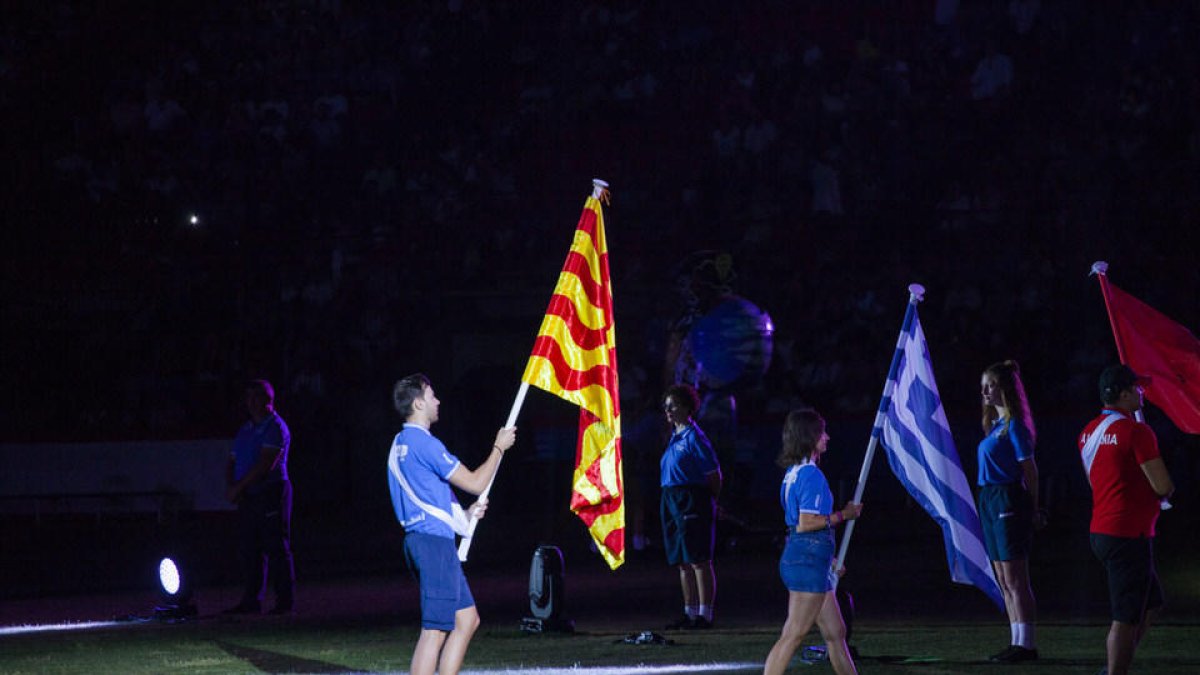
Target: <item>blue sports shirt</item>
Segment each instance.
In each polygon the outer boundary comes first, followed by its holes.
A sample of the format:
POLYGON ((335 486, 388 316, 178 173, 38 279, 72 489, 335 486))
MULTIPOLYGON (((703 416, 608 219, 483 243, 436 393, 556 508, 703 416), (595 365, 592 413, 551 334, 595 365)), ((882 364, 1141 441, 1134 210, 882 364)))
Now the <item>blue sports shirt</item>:
POLYGON ((231 452, 234 462, 234 480, 240 480, 259 461, 262 447, 279 448, 279 458, 261 482, 265 483, 270 482, 287 480, 287 461, 290 442, 290 432, 286 424, 276 412, 273 412, 256 425, 251 419, 241 427, 234 439, 231 452))
POLYGON ((660 486, 665 487, 688 486, 704 486, 708 484, 708 475, 721 470, 711 443, 703 432, 694 423, 684 429, 673 433, 660 461, 660 486))
POLYGON ((801 463, 792 465, 786 472, 782 482, 780 496, 786 523, 793 531, 799 521, 799 513, 807 513, 818 515, 828 515, 832 513, 833 497, 826 478, 817 465, 809 459, 801 463))
POLYGON ((1023 480, 1024 474, 1019 462, 1033 457, 1033 443, 1027 428, 1022 424, 997 418, 991 431, 978 445, 978 486, 999 485, 1018 483, 1023 480))
POLYGON ((393 461, 419 500, 446 513, 452 513, 457 502, 449 483, 449 477, 460 465, 459 459, 448 452, 443 443, 421 426, 406 423, 401 432, 396 435, 389 454, 388 483, 396 516, 406 533, 423 533, 453 539, 455 534, 450 526, 430 515, 410 498, 392 471, 393 461))

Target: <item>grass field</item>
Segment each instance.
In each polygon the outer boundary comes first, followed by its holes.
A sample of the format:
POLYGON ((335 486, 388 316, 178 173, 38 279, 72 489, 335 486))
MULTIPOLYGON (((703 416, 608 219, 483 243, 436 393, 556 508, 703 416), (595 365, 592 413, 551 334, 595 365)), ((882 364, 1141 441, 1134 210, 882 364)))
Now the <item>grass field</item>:
MULTIPOLYGON (((126 621, 91 629, 0 634, 0 673, 190 673, 404 673, 417 636, 419 615, 415 584, 403 573, 307 584, 296 616, 225 617, 218 610, 237 601, 236 587, 206 589, 200 594, 201 618, 186 622, 126 621)), ((527 576, 515 570, 474 570, 472 584, 484 623, 468 654, 465 668, 474 673, 569 672, 578 675, 621 675, 632 673, 757 672, 775 639, 786 612, 771 555, 752 555, 719 566, 718 626, 708 632, 667 632, 660 627, 678 611, 674 573, 656 560, 635 560, 614 574, 594 560, 577 566, 568 578, 567 615, 576 621, 577 633, 530 634, 519 631, 520 618, 528 613, 527 576), (651 629, 675 642, 669 645, 625 644, 625 636, 651 629)), ((926 576, 908 572, 901 587, 883 574, 872 574, 873 583, 858 586, 852 639, 861 672, 925 675, 980 672, 1095 675, 1102 663, 1107 626, 1103 596, 1080 606, 1069 589, 1079 578, 1042 576, 1045 611, 1037 629, 1041 660, 1018 666, 989 665, 984 659, 1007 643, 1008 628, 1003 616, 974 589, 946 583, 943 570, 932 568, 926 576)), ((153 606, 153 595, 142 594, 14 600, 0 602, 0 625, 110 619, 153 606)), ((1200 672, 1200 624, 1194 612, 1168 612, 1138 651, 1134 672, 1144 675, 1192 675, 1200 672)), ((811 664, 795 659, 792 672, 831 672, 826 663, 811 664)), ((1166 587, 1182 590, 1184 574, 1171 574, 1166 587)))
MULTIPOLYGON (((416 633, 415 625, 368 625, 357 622, 330 623, 267 619, 245 623, 213 619, 184 624, 128 624, 90 630, 11 635, 0 638, 0 673, 294 673, 405 672, 416 633)), ((704 633, 663 633, 674 645, 630 645, 623 642, 624 633, 590 632, 530 635, 509 626, 484 628, 473 643, 465 668, 476 673, 569 670, 580 673, 607 672, 701 672, 700 666, 728 672, 755 672, 774 640, 777 626, 738 629, 719 629, 704 633)), ((853 642, 862 672, 932 674, 977 672, 1058 674, 1094 673, 1100 668, 1104 625, 1041 625, 1042 659, 1030 665, 1000 666, 986 663, 980 646, 996 643, 996 626, 866 622, 856 628, 853 642)), ((1200 672, 1200 633, 1194 625, 1162 625, 1153 630, 1137 656, 1135 672, 1147 675, 1182 675, 1200 672)), ((792 665, 796 672, 830 672, 827 663, 807 664, 798 658, 792 665)))
MULTIPOLYGON (((42 578, 32 565, 50 566, 43 555, 5 582, 12 591, 0 597, 0 675, 11 673, 388 673, 406 671, 418 629, 419 605, 415 584, 398 558, 361 572, 301 576, 297 614, 290 617, 223 617, 218 611, 238 601, 238 589, 228 584, 203 584, 198 591, 201 619, 179 624, 131 621, 85 630, 4 633, 4 626, 108 620, 133 614, 148 614, 155 600, 149 578, 141 590, 103 583, 102 575, 121 571, 115 563, 57 564, 95 592, 17 592, 42 578)), ((576 623, 577 633, 530 635, 519 631, 520 618, 529 613, 527 561, 501 564, 494 555, 501 542, 485 542, 466 568, 484 623, 467 656, 465 668, 474 673, 569 672, 578 675, 759 671, 784 619, 787 599, 777 577, 777 550, 769 545, 725 550, 718 557, 717 629, 702 633, 665 632, 661 627, 680 611, 677 575, 654 550, 632 555, 624 567, 611 573, 596 554, 567 549, 566 612, 576 623), (673 645, 629 645, 622 638, 648 629, 674 640, 673 645)), ((854 646, 861 672, 924 675, 979 672, 1095 675, 1103 663, 1108 608, 1103 576, 1087 548, 1086 534, 1067 528, 1045 535, 1031 574, 1042 617, 1038 624, 1039 662, 1017 666, 990 665, 984 659, 1007 644, 1007 619, 976 589, 949 583, 940 535, 916 536, 932 527, 920 519, 920 529, 900 527, 871 537, 868 529, 851 555, 845 585, 855 596, 854 646)), ((1179 543, 1163 552, 1160 568, 1168 598, 1167 610, 1138 652, 1133 671, 1141 675, 1200 675, 1200 582, 1190 541, 1178 532, 1167 540, 1179 543)), ((792 673, 831 673, 828 664, 795 660, 792 673)), ((354 538, 333 538, 341 547, 354 538)), ((310 559, 300 569, 316 569, 310 559)))

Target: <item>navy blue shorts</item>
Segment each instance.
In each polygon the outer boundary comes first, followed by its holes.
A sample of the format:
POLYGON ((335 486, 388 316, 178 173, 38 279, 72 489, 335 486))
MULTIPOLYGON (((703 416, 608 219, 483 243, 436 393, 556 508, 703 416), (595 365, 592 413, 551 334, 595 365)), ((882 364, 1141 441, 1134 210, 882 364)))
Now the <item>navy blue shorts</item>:
POLYGON ((1105 569, 1108 582, 1112 620, 1126 624, 1137 625, 1141 623, 1147 610, 1157 609, 1163 605, 1163 596, 1153 561, 1153 540, 1149 538, 1126 538, 1094 533, 1090 533, 1090 542, 1093 552, 1105 569))
POLYGON ((683 563, 696 564, 712 561, 715 545, 715 504, 708 486, 670 486, 662 488, 660 512, 667 564, 676 565, 683 563))
POLYGON ((835 544, 832 530, 827 528, 819 531, 789 534, 779 564, 780 576, 786 588, 790 591, 813 593, 823 593, 834 589, 836 575, 832 568, 835 544))
POLYGON ((453 539, 427 534, 405 534, 404 547, 407 562, 420 585, 422 628, 445 631, 453 631, 456 611, 474 606, 474 600, 462 570, 453 539))
POLYGON ((1029 494, 1021 483, 990 485, 981 487, 978 496, 979 514, 985 546, 990 560, 997 561, 1026 560, 1031 554, 1033 538, 1033 505, 1029 494))

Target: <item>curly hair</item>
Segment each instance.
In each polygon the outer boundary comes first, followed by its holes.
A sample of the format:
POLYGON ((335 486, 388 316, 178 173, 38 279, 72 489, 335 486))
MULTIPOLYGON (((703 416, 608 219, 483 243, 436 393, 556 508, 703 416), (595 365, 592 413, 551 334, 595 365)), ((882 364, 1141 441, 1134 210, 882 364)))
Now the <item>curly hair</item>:
POLYGON ((676 383, 667 388, 663 396, 663 402, 672 399, 689 410, 691 415, 698 412, 700 407, 700 399, 698 394, 694 388, 688 385, 676 383))

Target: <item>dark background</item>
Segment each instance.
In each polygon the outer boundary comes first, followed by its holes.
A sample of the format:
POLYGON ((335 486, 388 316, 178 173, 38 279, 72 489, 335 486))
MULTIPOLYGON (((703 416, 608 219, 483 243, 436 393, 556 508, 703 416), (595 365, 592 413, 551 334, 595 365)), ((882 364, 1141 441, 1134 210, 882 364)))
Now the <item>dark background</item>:
MULTIPOLYGON (((1064 533, 1085 531, 1088 495, 1077 465, 1074 437, 1098 407, 1095 378, 1116 356, 1092 262, 1107 259, 1112 281, 1187 327, 1200 325, 1195 237, 1200 155, 1197 2, 971 2, 944 16, 933 1, 688 2, 313 2, 6 2, 0 33, 1 204, 4 217, 0 440, 10 443, 230 438, 242 420, 240 385, 252 376, 275 382, 278 408, 292 428, 298 565, 308 576, 395 567, 398 536, 388 501, 382 464, 398 422, 389 402, 391 383, 417 369, 431 375, 444 407, 436 432, 469 464, 478 462, 506 412, 593 176, 612 183, 613 203, 606 213, 615 294, 630 511, 657 504, 654 480, 661 441, 653 407, 663 387, 669 329, 683 310, 680 264, 695 250, 727 251, 734 260, 733 290, 769 312, 776 326, 772 366, 738 389, 740 465, 726 471, 743 486, 730 536, 762 539, 778 520, 773 454, 783 413, 804 402, 828 416, 834 440, 826 469, 842 498, 852 490, 912 281, 928 288, 920 311, 942 395, 969 478, 974 475, 979 372, 1004 357, 1020 361, 1036 421, 1046 500, 1064 533), (971 77, 992 53, 1010 58, 1011 83, 979 92, 971 77)), ((566 510, 576 415, 569 405, 533 391, 522 415, 520 447, 500 472, 493 516, 480 539, 523 561, 539 539, 586 547, 582 528, 566 510)), ((23 572, 8 576, 8 593, 28 594, 132 583, 59 563, 81 538, 118 569, 134 541, 190 540, 220 561, 225 514, 183 513, 163 527, 132 514, 114 520, 63 512, 38 521, 6 515, 4 554, 23 572)), ((1194 521, 1198 445, 1152 408, 1148 412, 1180 492, 1164 527, 1186 531, 1194 521)), ((913 508, 878 463, 868 494, 878 512, 913 508)))

